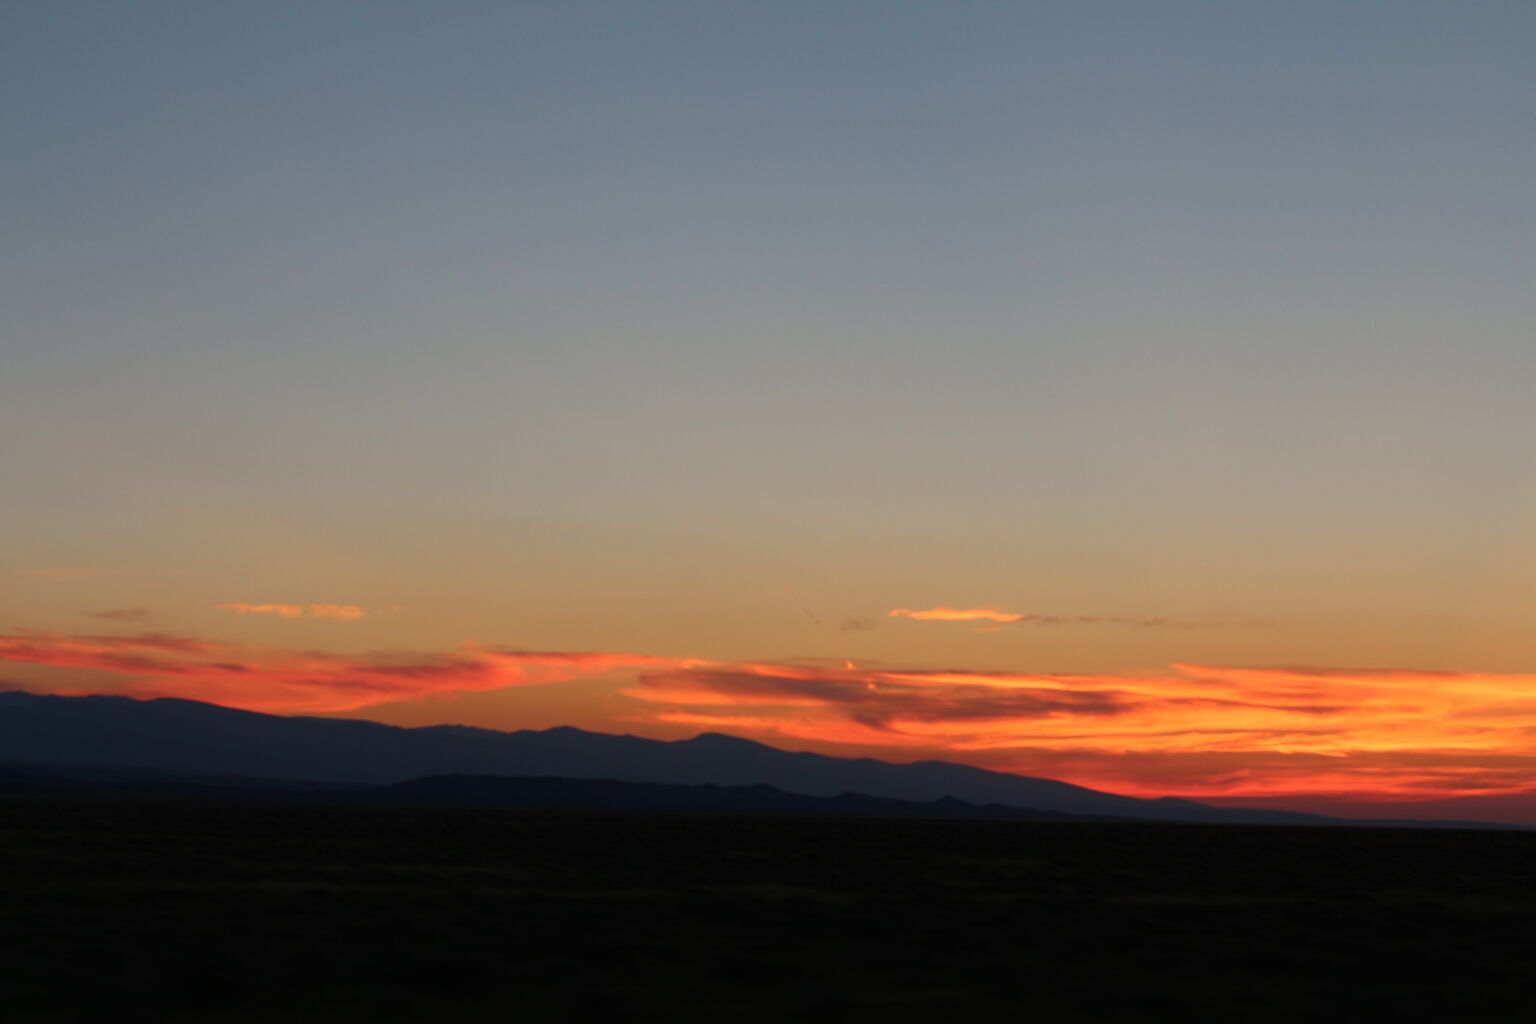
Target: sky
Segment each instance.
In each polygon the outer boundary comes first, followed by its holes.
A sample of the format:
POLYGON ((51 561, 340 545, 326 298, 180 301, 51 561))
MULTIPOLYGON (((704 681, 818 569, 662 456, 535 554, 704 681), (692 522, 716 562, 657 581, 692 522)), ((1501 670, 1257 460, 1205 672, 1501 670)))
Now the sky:
POLYGON ((194 2, 15 0, 0 18, 0 685, 37 692, 178 696, 270 712, 518 729, 565 725, 670 739, 719 730, 788 748, 899 760, 939 757, 1125 793, 1403 816, 1472 799, 1491 817, 1536 822, 1536 343, 1535 7, 1525 2, 797 2, 194 2))

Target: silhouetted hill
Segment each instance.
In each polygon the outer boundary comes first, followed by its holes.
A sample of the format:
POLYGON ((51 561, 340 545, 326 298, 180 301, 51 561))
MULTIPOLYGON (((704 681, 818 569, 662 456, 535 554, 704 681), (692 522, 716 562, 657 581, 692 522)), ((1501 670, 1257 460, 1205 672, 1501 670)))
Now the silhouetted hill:
POLYGON ((768 786, 787 794, 841 798, 844 794, 928 804, 948 797, 975 806, 996 805, 1069 814, 1184 821, 1267 823, 1337 823, 1339 819, 1293 812, 1211 807, 1188 800, 1132 798, 1063 783, 938 761, 903 764, 784 751, 744 739, 712 733, 670 742, 563 727, 540 731, 503 732, 462 726, 403 728, 364 721, 266 715, 181 699, 135 700, 118 696, 61 697, 12 692, 0 695, 0 763, 121 769, 206 776, 190 784, 251 785, 250 779, 315 781, 289 787, 331 783, 388 785, 443 775, 543 777, 722 787, 768 786))

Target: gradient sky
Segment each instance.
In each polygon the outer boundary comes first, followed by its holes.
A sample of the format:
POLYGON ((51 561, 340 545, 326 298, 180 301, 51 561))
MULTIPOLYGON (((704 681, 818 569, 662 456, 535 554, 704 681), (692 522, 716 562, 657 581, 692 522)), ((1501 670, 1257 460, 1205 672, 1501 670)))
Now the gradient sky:
POLYGON ((173 694, 263 710, 514 728, 564 724, 674 738, 713 728, 795 748, 903 759, 938 756, 1117 790, 1305 806, 1536 793, 1536 288, 1536 7, 1524 2, 519 2, 18 2, 0 5, 0 627, 0 682, 39 692, 173 694))

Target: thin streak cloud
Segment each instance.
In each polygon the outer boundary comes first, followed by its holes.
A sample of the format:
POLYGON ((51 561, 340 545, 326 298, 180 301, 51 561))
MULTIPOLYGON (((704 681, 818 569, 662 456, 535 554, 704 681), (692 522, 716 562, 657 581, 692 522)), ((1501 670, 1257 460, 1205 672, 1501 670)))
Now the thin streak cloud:
POLYGON ((955 609, 944 607, 937 607, 923 610, 904 608, 891 609, 886 617, 899 618, 906 618, 918 621, 968 622, 981 621, 988 621, 1000 623, 1011 623, 1022 619, 1024 615, 985 608, 955 609))
POLYGON ((1252 627, 1267 624, 1258 619, 1216 618, 1201 620, 1182 620, 1159 616, 1101 616, 1016 613, 987 608, 955 609, 944 606, 921 610, 905 608, 893 609, 887 613, 887 618, 902 618, 923 622, 975 622, 990 623, 977 628, 977 632, 994 632, 1006 626, 1034 627, 1109 626, 1149 629, 1190 629, 1252 627))
POLYGON ((134 608, 108 609, 94 611, 81 611, 81 616, 116 621, 136 621, 148 618, 150 613, 147 608, 134 608))
POLYGON ((227 602, 214 605, 215 609, 235 611, 238 615, 270 615, 288 619, 305 617, 348 620, 356 620, 365 617, 367 611, 356 605, 322 604, 281 604, 273 603, 255 604, 240 602, 227 602))

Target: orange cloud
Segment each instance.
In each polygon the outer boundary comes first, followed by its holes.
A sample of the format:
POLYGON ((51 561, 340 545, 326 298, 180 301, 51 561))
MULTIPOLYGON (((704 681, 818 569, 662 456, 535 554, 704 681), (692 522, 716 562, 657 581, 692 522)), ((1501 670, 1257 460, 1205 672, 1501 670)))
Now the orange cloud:
POLYGON ((299 604, 254 604, 239 602, 230 602, 213 605, 215 609, 232 610, 241 615, 274 615, 284 618, 300 618, 307 614, 311 617, 353 620, 364 618, 366 612, 361 607, 354 605, 322 604, 311 604, 307 606, 299 604))
MULTIPOLYGON (((349 711, 398 700, 444 693, 482 691, 600 677, 613 671, 692 666, 692 661, 628 654, 565 652, 532 652, 467 645, 451 655, 380 654, 369 658, 344 658, 316 652, 298 653, 224 644, 173 635, 69 636, 43 630, 0 634, 0 660, 111 672, 124 677, 117 691, 141 697, 182 697, 251 710, 290 713, 349 711)), ((99 688, 63 686, 55 692, 74 693, 99 692, 99 688)))
POLYGON ((1024 615, 983 608, 971 609, 953 609, 945 607, 937 607, 924 610, 901 608, 889 610, 887 617, 899 617, 922 621, 942 621, 951 622, 990 621, 1000 623, 1012 623, 1023 619, 1024 615))
POLYGON ((665 721, 715 721, 770 735, 894 748, 1124 792, 1197 796, 1328 792, 1359 797, 1413 799, 1469 793, 1516 792, 1536 786, 1536 676, 1370 669, 1246 668, 1177 665, 1162 673, 1090 675, 885 670, 746 664, 646 670, 625 694, 659 707, 652 717, 665 721))

